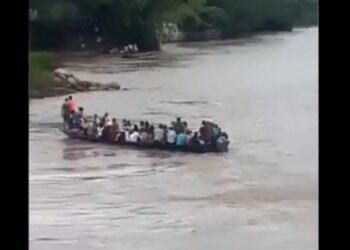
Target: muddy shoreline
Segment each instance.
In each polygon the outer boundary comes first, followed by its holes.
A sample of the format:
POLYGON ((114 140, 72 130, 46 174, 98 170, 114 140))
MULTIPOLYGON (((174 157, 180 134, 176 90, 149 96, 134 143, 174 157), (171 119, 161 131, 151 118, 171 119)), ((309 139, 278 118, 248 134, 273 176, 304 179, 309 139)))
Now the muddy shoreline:
MULTIPOLYGON (((54 69, 47 78, 51 79, 47 83, 38 87, 29 83, 29 99, 40 99, 49 97, 53 97, 76 93, 84 92, 107 91, 128 91, 129 89, 123 86, 116 82, 104 83, 85 81, 81 81, 70 74, 65 77, 68 79, 64 79, 58 80, 54 69), (73 77, 74 82, 73 83, 67 78, 73 77)), ((95 52, 57 52, 53 54, 54 59, 54 63, 56 70, 58 69, 65 68, 67 62, 73 61, 77 59, 79 60, 83 59, 88 60, 99 56, 110 57, 119 61, 124 60, 145 59, 151 56, 152 57, 158 53, 156 52, 143 52, 135 54, 132 58, 125 58, 121 55, 117 54, 109 54, 107 55, 95 52)))
MULTIPOLYGON (((163 56, 162 51, 143 51, 135 54, 131 57, 126 58, 122 55, 118 53, 102 53, 94 51, 58 51, 53 54, 54 58, 54 63, 56 68, 61 67, 65 68, 68 62, 70 62, 100 58, 109 58, 113 60, 120 61, 130 62, 134 60, 144 60, 151 61, 161 56, 169 57, 169 54, 163 56)), ((103 91, 107 91, 111 90, 101 84, 101 87, 97 87, 92 89, 86 88, 83 86, 72 86, 68 84, 56 82, 52 77, 52 81, 38 88, 33 89, 29 83, 29 99, 38 99, 82 92, 103 91)), ((247 34, 231 39, 222 39, 207 41, 205 43, 217 43, 222 45, 229 44, 240 43, 241 41, 250 40, 260 35, 269 35, 281 33, 289 33, 297 31, 301 29, 295 28, 291 31, 273 32, 255 32, 247 34)), ((176 44, 184 48, 193 46, 195 44, 204 44, 203 41, 187 42, 169 42, 164 44, 165 46, 173 44, 176 44)), ((117 90, 129 90, 122 86, 117 90)), ((171 61, 168 57, 166 61, 171 61)))

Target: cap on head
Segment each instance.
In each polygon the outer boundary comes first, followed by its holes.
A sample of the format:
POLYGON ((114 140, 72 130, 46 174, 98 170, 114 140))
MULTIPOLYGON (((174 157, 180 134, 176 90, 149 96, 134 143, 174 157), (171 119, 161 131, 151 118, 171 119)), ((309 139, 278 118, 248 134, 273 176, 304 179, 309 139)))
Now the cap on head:
POLYGON ((71 96, 69 96, 68 99, 71 100, 74 98, 71 96))

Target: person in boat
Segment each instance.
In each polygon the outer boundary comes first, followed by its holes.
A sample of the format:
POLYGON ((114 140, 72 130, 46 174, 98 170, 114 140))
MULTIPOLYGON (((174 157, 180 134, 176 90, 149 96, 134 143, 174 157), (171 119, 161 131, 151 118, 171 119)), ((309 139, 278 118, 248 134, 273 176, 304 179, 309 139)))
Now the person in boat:
POLYGON ((128 120, 127 123, 127 127, 128 131, 131 131, 132 129, 132 125, 130 120, 128 120))
POLYGON ((75 116, 75 111, 73 110, 69 112, 69 117, 67 123, 69 131, 70 130, 75 128, 75 118, 74 120, 75 116))
POLYGON ((164 143, 164 128, 162 124, 159 124, 157 128, 154 129, 154 135, 153 139, 155 143, 156 144, 163 145, 164 143))
POLYGON ((201 139, 205 140, 206 136, 207 138, 206 124, 206 120, 205 122, 203 119, 202 124, 199 130, 199 135, 201 139))
POLYGON ((115 141, 119 132, 119 125, 116 120, 116 118, 114 118, 113 117, 111 126, 108 127, 107 134, 108 132, 107 137, 109 142, 111 142, 115 141))
POLYGON ((174 131, 177 133, 181 133, 179 132, 183 131, 183 122, 182 122, 180 117, 177 117, 176 122, 173 122, 172 125, 174 129, 174 131))
POLYGON ((207 121, 206 124, 207 129, 208 133, 208 137, 206 143, 210 143, 212 138, 213 130, 213 123, 211 121, 207 121))
POLYGON ((211 139, 211 126, 210 122, 202 120, 202 125, 199 132, 200 132, 200 139, 204 141, 205 143, 209 143, 211 139))
POLYGON ((148 134, 149 124, 146 120, 145 122, 141 121, 140 124, 140 142, 145 143, 147 142, 149 137, 148 134))
POLYGON ((145 125, 144 121, 140 121, 139 125, 140 131, 143 131, 145 129, 145 125))
POLYGON ((108 117, 108 113, 107 112, 105 113, 104 114, 101 118, 100 123, 100 125, 105 126, 106 126, 106 118, 108 117))
POLYGON ((96 134, 93 122, 88 122, 87 125, 86 131, 86 135, 89 137, 94 137, 95 133, 96 134))
POLYGON ((148 134, 149 133, 150 123, 147 121, 145 121, 145 130, 148 134))
POLYGON ((169 127, 167 131, 167 138, 166 136, 167 141, 167 145, 170 146, 171 149, 175 144, 176 140, 176 133, 174 129, 172 128, 174 127, 169 127))
POLYGON ((203 142, 202 142, 199 136, 198 132, 195 132, 193 136, 190 140, 189 142, 189 146, 197 148, 195 147, 199 147, 205 143, 203 142))
POLYGON ((184 131, 180 131, 176 136, 176 140, 175 143, 177 147, 182 147, 186 145, 186 135, 184 131))
POLYGON ((192 138, 193 137, 192 132, 191 130, 187 129, 186 132, 186 144, 189 145, 192 138))
POLYGON ((107 111, 104 115, 105 126, 111 126, 112 124, 112 120, 108 112, 107 111))
POLYGON ((97 133, 96 134, 96 138, 100 139, 101 138, 103 137, 104 129, 104 125, 103 127, 100 123, 97 127, 96 131, 97 133))
POLYGON ((183 124, 182 128, 183 126, 183 130, 185 133, 186 134, 188 130, 189 130, 188 125, 186 121, 184 121, 183 124))
POLYGON ((99 127, 101 122, 100 119, 96 113, 95 115, 94 113, 92 122, 89 123, 88 133, 87 134, 92 137, 94 136, 97 137, 98 131, 97 132, 98 128, 98 125, 99 127))
POLYGON ((123 119, 122 122, 122 130, 125 131, 130 131, 132 129, 131 124, 131 122, 125 119, 123 119))
POLYGON ((76 110, 76 106, 75 101, 74 101, 72 96, 70 96, 68 97, 67 106, 69 112, 70 112, 74 110, 76 110))
POLYGON ((69 112, 67 102, 68 104, 68 98, 65 98, 65 99, 61 107, 61 116, 64 122, 66 123, 69 117, 69 112))
POLYGON ((229 141, 228 136, 226 132, 224 132, 220 134, 216 142, 216 148, 220 150, 220 151, 227 150, 227 146, 229 143, 229 141))
POLYGON ((78 128, 83 130, 86 126, 87 119, 86 118, 84 114, 84 110, 83 107, 79 107, 78 110, 78 112, 75 112, 74 117, 75 115, 75 123, 77 127, 78 128))
POLYGON ((93 117, 93 127, 96 128, 97 128, 97 127, 100 123, 101 121, 97 114, 94 114, 93 117))
POLYGON ((134 53, 137 53, 139 51, 138 48, 137 44, 133 44, 133 49, 134 53))
POLYGON ((109 135, 112 133, 113 135, 113 132, 110 131, 113 130, 113 119, 111 119, 108 113, 105 113, 104 118, 104 124, 103 128, 102 135, 103 140, 105 140, 109 141, 109 135))
POLYGON ((145 143, 147 143, 149 140, 149 136, 146 130, 142 130, 140 133, 140 142, 145 143))
POLYGON ((84 122, 87 122, 87 118, 84 113, 84 108, 83 107, 79 107, 78 110, 78 115, 82 120, 83 118, 84 122))
POLYGON ((134 125, 134 127, 132 131, 129 135, 129 142, 136 143, 140 140, 140 134, 139 129, 137 125, 134 125))
POLYGON ((153 142, 154 136, 154 130, 155 130, 153 125, 151 124, 148 129, 147 131, 148 135, 148 141, 153 142))
POLYGON ((123 131, 128 130, 128 125, 127 127, 128 121, 125 119, 123 119, 122 122, 122 129, 123 131))
POLYGON ((211 130, 212 128, 211 139, 211 144, 214 145, 215 145, 220 135, 220 129, 218 125, 214 123, 212 123, 212 127, 211 130))

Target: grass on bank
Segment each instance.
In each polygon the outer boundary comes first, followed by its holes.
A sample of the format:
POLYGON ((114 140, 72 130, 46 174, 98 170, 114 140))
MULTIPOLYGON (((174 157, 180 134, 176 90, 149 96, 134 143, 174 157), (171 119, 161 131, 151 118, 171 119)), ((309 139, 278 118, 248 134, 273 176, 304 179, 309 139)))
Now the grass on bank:
POLYGON ((52 83, 51 74, 52 74, 53 66, 53 58, 52 54, 45 52, 29 52, 29 90, 30 94, 33 90, 38 90, 49 87, 52 83))

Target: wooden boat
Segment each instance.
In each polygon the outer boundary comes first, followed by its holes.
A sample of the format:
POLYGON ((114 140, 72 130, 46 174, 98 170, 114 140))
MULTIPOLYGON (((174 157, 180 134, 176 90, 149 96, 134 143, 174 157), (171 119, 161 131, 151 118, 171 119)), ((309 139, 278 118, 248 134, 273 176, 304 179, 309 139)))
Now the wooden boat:
POLYGON ((125 53, 124 55, 123 53, 123 58, 128 58, 128 59, 132 58, 136 58, 139 56, 135 53, 125 53))
POLYGON ((134 143, 131 142, 107 141, 93 137, 88 136, 75 129, 69 130, 59 129, 71 139, 83 140, 95 143, 100 143, 116 145, 136 148, 147 149, 153 149, 173 151, 187 152, 196 153, 204 153, 215 152, 219 153, 228 152, 228 148, 229 142, 219 145, 210 145, 210 144, 195 146, 190 146, 188 145, 179 147, 159 144, 153 143, 144 143, 140 142, 134 143))

